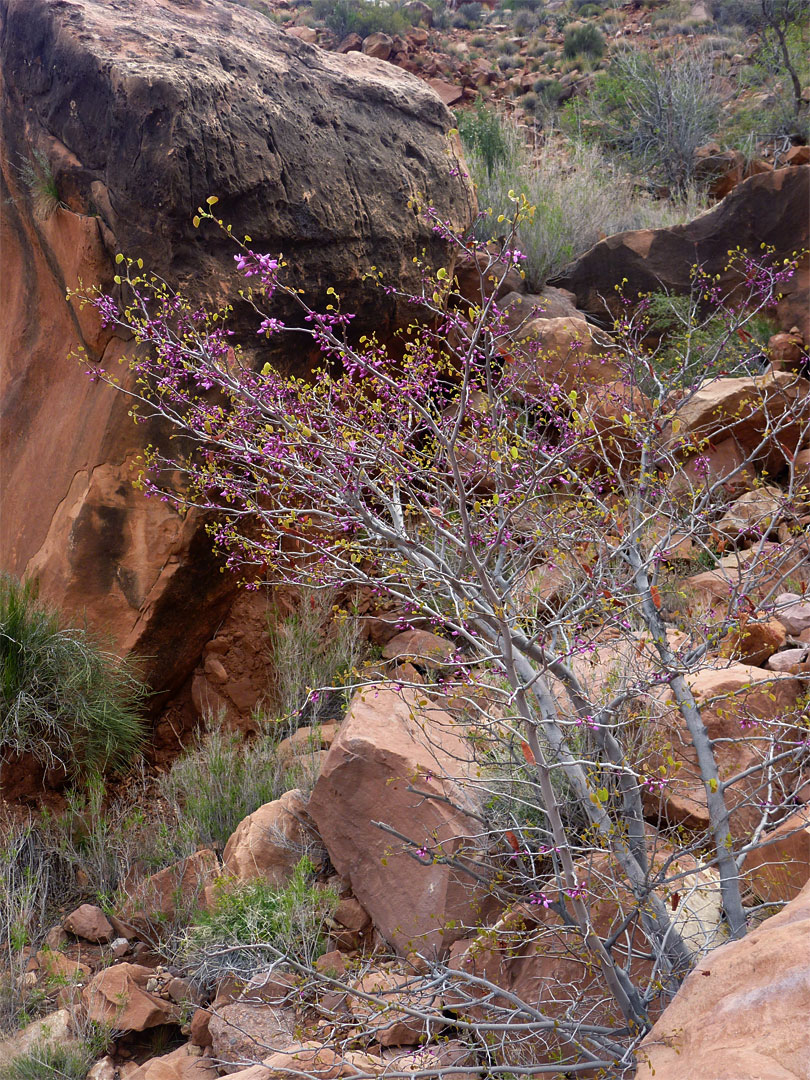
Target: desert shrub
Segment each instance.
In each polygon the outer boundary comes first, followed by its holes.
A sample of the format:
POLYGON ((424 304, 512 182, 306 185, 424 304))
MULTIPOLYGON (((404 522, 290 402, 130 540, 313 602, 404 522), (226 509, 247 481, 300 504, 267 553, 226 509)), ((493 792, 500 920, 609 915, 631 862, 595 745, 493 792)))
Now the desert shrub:
POLYGON ((537 94, 533 92, 528 92, 519 97, 519 104, 522 109, 533 116, 539 104, 539 99, 537 94))
POLYGON ((169 772, 159 778, 159 790, 167 801, 178 808, 178 817, 190 833, 194 846, 212 846, 222 849, 241 820, 264 804, 276 799, 295 784, 276 756, 277 739, 265 733, 249 741, 237 732, 228 732, 210 722, 197 733, 192 742, 174 762, 169 772))
POLYGON ((340 715, 355 667, 361 658, 361 646, 358 621, 345 612, 336 611, 335 594, 327 591, 313 591, 303 595, 289 615, 272 618, 268 624, 268 634, 275 679, 273 701, 277 712, 292 730, 301 722, 312 724, 327 716, 334 719, 337 711, 340 715))
POLYGON ((480 34, 471 37, 471 45, 475 48, 479 49, 486 48, 489 42, 489 40, 486 35, 480 34))
POLYGON ((510 137, 510 133, 497 112, 479 100, 475 110, 455 113, 460 136, 468 156, 473 155, 479 167, 482 165, 489 177, 495 168, 511 157, 514 152, 514 140, 510 137))
POLYGON ((304 856, 299 862, 289 882, 283 887, 274 886, 262 879, 235 885, 223 881, 210 912, 203 913, 183 937, 178 953, 196 986, 208 989, 227 973, 248 979, 260 966, 277 962, 280 955, 311 965, 325 949, 326 922, 337 904, 338 896, 333 890, 321 887, 314 881, 315 866, 311 858, 304 856))
POLYGON ((557 79, 549 77, 540 77, 533 83, 533 91, 541 97, 548 105, 558 105, 563 88, 557 79))
POLYGON ((517 13, 513 21, 513 25, 515 32, 521 35, 527 35, 537 28, 539 21, 536 15, 532 11, 524 10, 517 13))
POLYGON ((723 28, 737 26, 743 27, 747 33, 752 33, 757 30, 759 15, 759 5, 758 0, 713 0, 712 7, 712 14, 718 27, 723 28))
POLYGON ((455 28, 466 29, 472 29, 480 25, 483 12, 483 5, 480 3, 470 3, 462 6, 452 17, 452 24, 455 28))
MULTIPOLYGON (((487 121, 488 145, 497 149, 488 161, 461 127, 466 159, 478 190, 479 206, 492 209, 496 217, 510 212, 509 190, 525 193, 535 210, 532 220, 520 228, 519 245, 526 257, 524 265, 530 285, 537 287, 604 235, 628 229, 662 227, 688 220, 703 208, 694 193, 680 205, 652 199, 637 192, 632 179, 611 163, 596 146, 572 142, 563 153, 547 143, 533 156, 520 132, 491 112, 487 121)), ((482 222, 482 234, 488 229, 482 222)))
POLYGON ((693 385, 706 370, 721 369, 724 376, 742 376, 760 373, 765 362, 764 352, 773 329, 767 318, 759 317, 748 322, 744 335, 729 335, 727 320, 719 315, 707 315, 700 305, 698 284, 703 280, 698 278, 692 294, 675 294, 663 291, 650 294, 644 301, 650 332, 661 339, 662 344, 655 354, 654 363, 657 371, 670 375, 684 385, 693 385))
POLYGON ((4 1066, 3 1080, 85 1080, 89 1070, 105 1049, 107 1042, 107 1032, 100 1032, 97 1036, 89 1035, 66 1042, 42 1042, 23 1054, 13 1059, 4 1066))
POLYGON ((569 59, 581 56, 585 56, 598 59, 603 55, 605 47, 604 37, 594 25, 589 23, 581 26, 573 27, 566 32, 563 47, 564 56, 569 59))
POLYGON ((633 166, 659 178, 677 194, 685 193, 693 180, 696 148, 706 142, 715 128, 719 113, 719 97, 712 85, 712 67, 710 54, 696 51, 679 56, 675 62, 659 65, 652 55, 633 49, 615 56, 607 73, 598 77, 592 94, 581 108, 589 131, 609 150, 624 156, 633 166))
POLYGON ((540 58, 549 51, 550 46, 542 39, 533 39, 530 43, 527 51, 530 58, 540 58))
POLYGON ((363 37, 376 32, 382 32, 392 35, 404 33, 411 24, 406 15, 399 5, 385 3, 380 0, 314 0, 312 11, 314 18, 341 39, 351 33, 356 33, 363 37))
POLYGON ((5 575, 0 578, 0 755, 30 754, 47 768, 61 767, 73 778, 107 770, 120 771, 128 766, 142 743, 143 729, 137 711, 146 691, 129 665, 99 647, 85 629, 62 629, 57 614, 37 601, 36 588, 5 575))
POLYGON ((46 929, 60 905, 72 899, 70 870, 57 853, 48 847, 33 822, 3 821, 0 825, 0 1033, 12 1031, 36 1018, 44 1005, 44 996, 40 989, 27 986, 25 979, 28 962, 40 945, 46 929))

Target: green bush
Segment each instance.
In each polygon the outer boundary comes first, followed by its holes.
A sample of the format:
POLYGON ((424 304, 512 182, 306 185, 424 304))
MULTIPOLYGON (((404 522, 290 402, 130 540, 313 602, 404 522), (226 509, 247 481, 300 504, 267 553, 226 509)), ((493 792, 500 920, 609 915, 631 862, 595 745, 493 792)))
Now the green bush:
POLYGON ((710 317, 702 311, 698 296, 686 294, 681 295, 660 291, 645 297, 645 316, 652 335, 661 339, 661 344, 651 358, 656 371, 667 375, 681 385, 692 386, 709 370, 721 370, 724 375, 735 377, 761 373, 763 355, 769 339, 775 329, 766 318, 759 316, 749 322, 745 335, 730 334, 726 319, 720 316, 710 317))
POLYGON ((352 32, 364 37, 376 32, 383 32, 390 35, 403 34, 412 24, 398 5, 385 3, 380 0, 313 0, 312 13, 315 20, 333 32, 338 39, 342 39, 352 32))
MULTIPOLYGON (((497 113, 479 100, 475 110, 456 113, 457 127, 469 161, 471 156, 477 163, 482 163, 489 177, 497 165, 504 163, 512 155, 512 148, 507 130, 497 113)), ((478 176, 474 175, 474 179, 479 180, 478 176)))
POLYGON ((303 594, 292 612, 284 617, 276 617, 268 622, 268 636, 275 678, 273 705, 292 731, 301 723, 313 724, 327 716, 333 719, 341 717, 355 668, 362 658, 358 620, 337 610, 335 593, 313 590, 303 594))
POLYGON ((57 615, 37 601, 36 590, 31 583, 23 585, 7 575, 0 577, 0 756, 29 754, 48 768, 62 767, 72 779, 128 767, 143 741, 143 728, 137 712, 146 692, 128 664, 99 648, 85 629, 62 629, 57 615))
POLYGON ((262 879, 235 885, 224 882, 220 888, 212 911, 201 914, 196 924, 188 929, 181 943, 179 955, 195 985, 208 990, 226 974, 248 979, 260 966, 278 962, 280 952, 287 958, 310 965, 323 953, 326 939, 326 925, 338 902, 338 896, 333 890, 318 886, 314 881, 315 866, 309 856, 304 856, 299 862, 289 882, 281 889, 262 879))
POLYGON ((598 29, 592 24, 586 24, 581 26, 573 27, 566 32, 563 47, 564 56, 569 60, 579 56, 584 56, 595 59, 599 58, 604 54, 605 44, 604 38, 598 29))
POLYGON ((454 28, 463 29, 473 29, 479 26, 481 22, 483 11, 483 5, 480 3, 470 3, 462 6, 458 11, 454 13, 451 19, 451 24, 454 28))
POLYGON ((274 800, 296 784, 297 774, 292 775, 279 764, 276 753, 277 741, 264 734, 248 741, 239 733, 223 731, 209 724, 207 730, 198 731, 192 742, 174 762, 170 771, 159 778, 159 790, 169 804, 178 807, 178 817, 189 832, 193 850, 198 846, 215 846, 221 850, 241 820, 266 803, 274 800))
POLYGON ((522 36, 529 34, 538 27, 539 21, 536 15, 528 10, 517 12, 513 22, 513 26, 516 33, 522 36))

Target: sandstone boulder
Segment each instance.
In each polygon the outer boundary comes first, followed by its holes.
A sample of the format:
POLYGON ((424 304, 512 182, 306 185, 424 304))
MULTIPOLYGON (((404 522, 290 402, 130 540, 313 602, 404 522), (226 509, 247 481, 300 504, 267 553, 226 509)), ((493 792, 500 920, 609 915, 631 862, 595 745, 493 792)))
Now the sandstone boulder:
POLYGON ((427 849, 441 843, 443 851, 462 858, 464 848, 473 846, 481 826, 464 811, 479 812, 478 799, 463 785, 472 762, 472 749, 450 716, 413 692, 383 683, 356 692, 314 789, 308 808, 338 873, 347 881, 381 935, 405 955, 412 950, 440 953, 476 919, 483 897, 464 874, 444 864, 428 862, 427 849), (425 797, 421 792, 449 799, 449 803, 425 797))
MULTIPOLYGON (((687 678, 709 736, 713 740, 720 778, 724 781, 749 770, 748 774, 725 791, 732 833, 736 838, 744 838, 760 819, 762 802, 769 775, 762 765, 770 747, 767 731, 768 721, 777 720, 780 725, 789 725, 791 716, 796 710, 800 686, 797 679, 741 664, 734 664, 721 670, 705 669, 687 678)), ((661 767, 666 768, 666 781, 660 791, 649 791, 645 797, 649 812, 659 812, 665 821, 701 830, 710 827, 705 788, 698 765, 696 752, 686 725, 667 690, 662 702, 666 708, 662 715, 651 717, 648 726, 651 750, 647 758, 647 767, 651 776, 656 776, 661 767), (669 757, 680 763, 678 768, 667 767, 669 757)))
POLYGON ((793 330, 772 335, 768 343, 768 355, 774 368, 778 370, 799 371, 808 357, 801 335, 793 328, 793 330))
POLYGON ((218 1008, 210 1016, 208 1030, 213 1056, 222 1063, 226 1074, 237 1072, 239 1067, 233 1063, 261 1060, 277 1050, 283 1050, 294 1044, 295 1016, 294 1011, 257 1001, 244 1001, 240 1000, 218 1008))
POLYGON ((97 1023, 106 1024, 121 1031, 143 1031, 149 1028, 177 1021, 179 1013, 172 1004, 146 991, 146 986, 153 973, 151 969, 137 964, 121 963, 99 971, 82 993, 82 1002, 89 1019, 97 1023))
POLYGON ((475 304, 480 304, 483 297, 494 296, 499 301, 504 298, 518 295, 525 291, 524 280, 518 269, 496 258, 495 253, 490 256, 485 252, 479 252, 474 256, 465 253, 457 262, 455 268, 455 276, 458 292, 461 296, 475 304))
POLYGON ((278 745, 276 752, 277 758, 280 764, 286 767, 301 759, 308 759, 318 754, 323 750, 328 750, 337 734, 338 725, 335 721, 317 725, 305 725, 296 729, 292 735, 281 740, 278 745))
POLYGON ((475 1071, 476 1061, 475 1051, 457 1040, 443 1037, 437 1043, 418 1048, 384 1048, 380 1056, 386 1067, 386 1072, 405 1073, 413 1072, 424 1073, 429 1070, 445 1068, 453 1068, 453 1080, 474 1080, 479 1074, 475 1071), (459 1072, 465 1066, 470 1066, 470 1072, 459 1072))
POLYGON ((742 868, 745 879, 759 898, 766 903, 794 900, 810 879, 810 807, 806 806, 789 816, 776 828, 764 834, 758 847, 747 856, 742 868))
POLYGON ((720 1080, 806 1080, 810 1049, 810 1027, 806 1021, 810 1010, 810 883, 786 908, 751 931, 745 938, 723 945, 699 963, 638 1049, 638 1080, 696 1080, 697 1076, 720 1080))
POLYGON ((94 905, 88 904, 83 904, 64 918, 63 925, 65 930, 87 941, 95 943, 102 943, 109 942, 114 936, 114 928, 101 909, 94 905))
POLYGON ((631 467, 640 458, 640 448, 645 432, 645 418, 649 416, 652 402, 642 391, 621 381, 609 381, 600 385, 587 387, 581 409, 583 437, 588 440, 583 449, 581 468, 607 469, 609 473, 631 467))
POLYGON ((64 1008, 30 1023, 10 1037, 0 1041, 0 1073, 15 1058, 25 1055, 38 1045, 47 1044, 61 1044, 71 1039, 71 1012, 64 1008))
POLYGON ((388 59, 392 51, 393 42, 390 36, 382 32, 377 32, 368 36, 363 40, 362 47, 362 52, 369 56, 383 61, 388 59))
MULTIPOLYGON (((731 630, 721 644, 720 655, 746 665, 763 668, 769 660, 785 644, 786 636, 784 629, 777 619, 766 619, 756 620, 748 620, 731 630)), ((769 664, 770 670, 778 670, 769 664)))
MULTIPOLYGON (((594 1023, 613 1023, 619 1020, 615 1003, 608 997, 580 933, 572 930, 552 908, 546 908, 541 897, 556 899, 557 883, 552 881, 539 885, 532 902, 515 905, 498 921, 468 942, 454 945, 450 966, 462 973, 458 985, 447 992, 447 1005, 458 1007, 463 1000, 487 993, 481 987, 465 986, 464 973, 483 978, 514 995, 548 1019, 562 1021, 572 1012, 586 1010, 594 1023)), ((612 955, 623 963, 635 985, 645 987, 654 973, 634 900, 609 856, 601 854, 576 864, 577 881, 586 900, 592 929, 606 939, 620 926, 624 927, 612 955)), ((673 923, 696 958, 723 940, 719 877, 714 871, 701 871, 689 856, 682 856, 669 865, 669 873, 682 875, 666 899, 674 912, 673 923)), ((564 1028, 527 1035, 526 1051, 531 1047, 533 1062, 560 1061, 559 1053, 571 1049, 564 1028)), ((490 1051, 497 1060, 512 1061, 514 1051, 508 1033, 500 1036, 493 1033, 490 1051)), ((656 838, 650 835, 650 861, 659 866, 673 852, 656 844, 656 838)), ((486 1011, 473 1006, 464 1010, 482 1018, 486 1011)), ((653 994, 650 1008, 654 1015, 658 1005, 653 994)))
POLYGON ((396 661, 401 663, 410 662, 429 669, 440 669, 449 662, 457 651, 457 646, 452 642, 428 631, 416 629, 411 629, 399 633, 383 647, 383 658, 390 661, 396 661))
POLYGON ((556 384, 567 391, 594 384, 601 384, 619 381, 620 375, 615 349, 607 334, 578 317, 574 318, 541 318, 531 319, 520 327, 516 341, 509 344, 511 375, 517 386, 531 397, 540 393, 543 388, 556 384))
POLYGON ((311 833, 307 828, 306 815, 306 800, 300 789, 293 789, 272 802, 265 804, 242 821, 227 842, 223 854, 223 863, 226 870, 240 881, 245 882, 260 878, 274 885, 283 885, 290 877, 306 850, 311 833))
POLYGON ((389 970, 373 970, 354 983, 354 989, 377 1000, 373 1001, 348 993, 348 1008, 364 1032, 382 1047, 415 1046, 430 1040, 444 1025, 441 1021, 431 1022, 411 1015, 396 1006, 402 1004, 433 1016, 440 1013, 442 1004, 435 992, 422 987, 418 976, 403 975, 389 970))
POLYGON ((698 183, 706 186, 712 198, 721 199, 727 195, 743 180, 745 165, 745 156, 738 150, 724 150, 716 143, 710 143, 695 150, 695 178, 698 183))
POLYGON ((233 1080, 290 1080, 294 1077, 309 1076, 324 1080, 339 1080, 343 1078, 357 1076, 374 1076, 383 1071, 381 1058, 357 1051, 347 1051, 339 1053, 332 1049, 314 1042, 304 1042, 264 1058, 261 1064, 233 1074, 233 1080))
MULTIPOLYGON (((295 39, 258 12, 220 0, 115 0, 3 0, 2 130, 4 306, 2 316, 4 513, 2 517, 2 569, 40 575, 43 596, 112 636, 117 649, 145 656, 145 673, 154 688, 167 691, 181 687, 232 600, 235 582, 220 570, 198 519, 185 522, 164 502, 145 499, 131 487, 132 467, 144 441, 154 442, 160 431, 131 424, 125 397, 89 380, 70 352, 84 346, 88 359, 113 367, 131 345, 102 327, 91 311, 65 302, 66 289, 82 281, 113 289, 114 253, 123 250, 198 299, 220 303, 236 282, 232 246, 210 230, 195 231, 190 218, 208 195, 217 194, 223 219, 268 251, 285 251, 291 277, 317 305, 334 286, 361 326, 385 327, 396 317, 394 302, 364 281, 363 270, 375 264, 388 280, 419 286, 411 256, 425 247, 434 262, 447 262, 445 246, 407 205, 411 196, 424 195, 443 218, 465 225, 475 205, 466 180, 455 174, 444 149, 452 117, 425 81, 356 52, 338 56, 295 39), (45 215, 21 176, 20 163, 44 162, 63 203, 45 215)), ((237 309, 232 326, 252 349, 256 342, 252 315, 237 309)), ((278 360, 299 371, 309 363, 297 344, 278 360)))
MULTIPOLYGON (((756 252, 762 243, 773 246, 778 260, 808 246, 810 223, 806 210, 810 196, 810 166, 803 166, 761 173, 743 181, 712 210, 686 224, 663 229, 631 231, 613 235, 599 242, 549 283, 575 292, 578 307, 598 318, 605 318, 605 303, 616 304, 614 286, 626 279, 625 292, 629 297, 663 288, 678 293, 689 293, 691 268, 698 263, 710 274, 721 274, 721 287, 737 283, 734 277, 725 273, 729 250, 738 246, 756 252)), ((787 331, 796 324, 806 341, 810 338, 810 305, 808 301, 808 279, 806 267, 782 289, 783 296, 775 310, 779 325, 787 331)))
POLYGON ((498 305, 504 313, 507 328, 511 331, 515 330, 520 324, 532 318, 582 318, 583 314, 576 308, 574 295, 566 290, 545 285, 540 293, 529 294, 520 289, 502 296, 498 305))
POLYGON ((770 656, 766 665, 769 670, 794 674, 806 673, 810 671, 810 648, 804 647, 785 649, 770 656))
MULTIPOLYGON (((720 557, 715 568, 689 577, 686 581, 688 591, 722 613, 726 611, 730 600, 736 595, 745 594, 752 603, 772 606, 774 594, 779 594, 789 579, 805 580, 807 572, 807 547, 797 545, 789 547, 765 541, 745 550, 731 552, 720 557)), ((784 625, 780 617, 781 608, 777 608, 773 614, 784 625)), ((784 610, 789 610, 789 603, 785 601, 784 610)))
POLYGON ((774 604, 774 612, 775 616, 789 634, 797 636, 810 627, 810 601, 800 594, 789 592, 785 592, 776 597, 774 604))
POLYGON ((764 463, 774 472, 784 468, 788 460, 800 447, 805 436, 804 426, 810 407, 808 400, 809 383, 788 372, 770 371, 761 376, 710 379, 678 407, 679 432, 672 436, 670 443, 672 450, 689 452, 696 441, 707 445, 719 439, 734 439, 743 455, 764 463))
POLYGON ((201 1057, 197 1046, 186 1044, 166 1055, 151 1059, 127 1075, 127 1080, 213 1080, 220 1075, 220 1071, 211 1059, 201 1057))
POLYGON ((291 26, 286 28, 286 33, 302 41, 313 45, 317 43, 318 37, 317 31, 312 27, 302 25, 297 26, 291 26))
POLYGON ((60 983, 68 985, 82 984, 87 981, 91 971, 90 966, 71 959, 60 952, 47 949, 37 951, 36 957, 39 971, 47 983, 60 983))
POLYGON ((775 532, 783 514, 784 494, 780 489, 772 485, 766 485, 741 495, 713 526, 715 532, 733 542, 743 539, 757 539, 775 532))
POLYGON ((734 438, 721 439, 711 441, 696 453, 691 453, 685 459, 669 481, 669 491, 677 498, 683 495, 699 492, 722 481, 724 492, 733 499, 754 487, 757 475, 748 460, 745 451, 734 438))

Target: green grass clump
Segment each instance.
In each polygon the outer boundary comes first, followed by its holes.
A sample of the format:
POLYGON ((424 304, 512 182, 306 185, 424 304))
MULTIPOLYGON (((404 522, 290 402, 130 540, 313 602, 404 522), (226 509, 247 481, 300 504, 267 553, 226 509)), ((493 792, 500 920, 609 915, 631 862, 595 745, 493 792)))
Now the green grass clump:
POLYGON ((160 792, 168 802, 178 808, 178 815, 197 846, 213 846, 221 850, 240 822, 259 807, 278 798, 303 778, 279 764, 276 753, 277 740, 263 734, 249 742, 237 732, 228 732, 209 724, 208 729, 198 732, 190 746, 175 760, 170 771, 159 779, 160 792))
POLYGON ((47 768, 62 767, 72 779, 127 768, 143 741, 143 729, 138 710, 146 691, 128 664, 98 646, 85 629, 62 628, 57 614, 39 602, 31 582, 24 585, 7 575, 0 577, 0 756, 30 754, 47 768))
MULTIPOLYGON (((484 105, 457 118, 466 160, 478 194, 479 206, 493 212, 475 226, 480 239, 489 239, 500 214, 508 221, 514 212, 514 203, 508 192, 524 193, 535 209, 532 221, 526 220, 518 232, 518 247, 527 256, 524 265, 529 286, 535 289, 605 235, 629 229, 659 228, 689 220, 704 208, 693 194, 678 205, 662 200, 655 201, 637 192, 633 178, 615 165, 598 147, 571 140, 565 149, 549 143, 532 151, 521 131, 484 105)), ((558 85, 552 81, 536 90, 535 117, 544 118, 544 110, 552 109, 558 85)))
POLYGON ((235 885, 223 884, 212 910, 201 914, 196 924, 187 931, 180 949, 182 959, 195 984, 208 989, 227 974, 248 979, 261 965, 278 962, 279 955, 310 965, 324 952, 328 920, 340 899, 333 890, 320 887, 314 881, 315 865, 306 854, 298 863, 289 882, 281 888, 262 879, 235 885))
POLYGON ((3 1080, 85 1080, 88 1072, 95 1062, 105 1051, 108 1040, 108 1031, 90 1024, 89 1030, 78 1037, 65 1042, 42 1041, 23 1054, 14 1058, 4 1066, 3 1080))

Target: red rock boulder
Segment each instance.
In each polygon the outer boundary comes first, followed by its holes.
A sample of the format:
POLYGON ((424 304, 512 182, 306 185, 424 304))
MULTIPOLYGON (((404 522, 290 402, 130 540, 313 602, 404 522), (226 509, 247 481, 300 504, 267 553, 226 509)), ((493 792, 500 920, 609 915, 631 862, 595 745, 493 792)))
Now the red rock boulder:
POLYGON ((307 806, 338 873, 346 880, 381 935, 404 955, 413 950, 439 954, 468 927, 476 925, 485 894, 461 871, 430 859, 431 853, 440 851, 463 859, 463 851, 474 849, 481 825, 464 811, 479 813, 479 800, 465 785, 472 763, 472 749, 459 725, 447 714, 413 692, 384 682, 356 692, 307 806))
POLYGON ((806 1080, 810 1047, 810 895, 810 884, 782 911, 751 931, 746 937, 721 946, 698 964, 638 1049, 638 1080, 806 1080))

